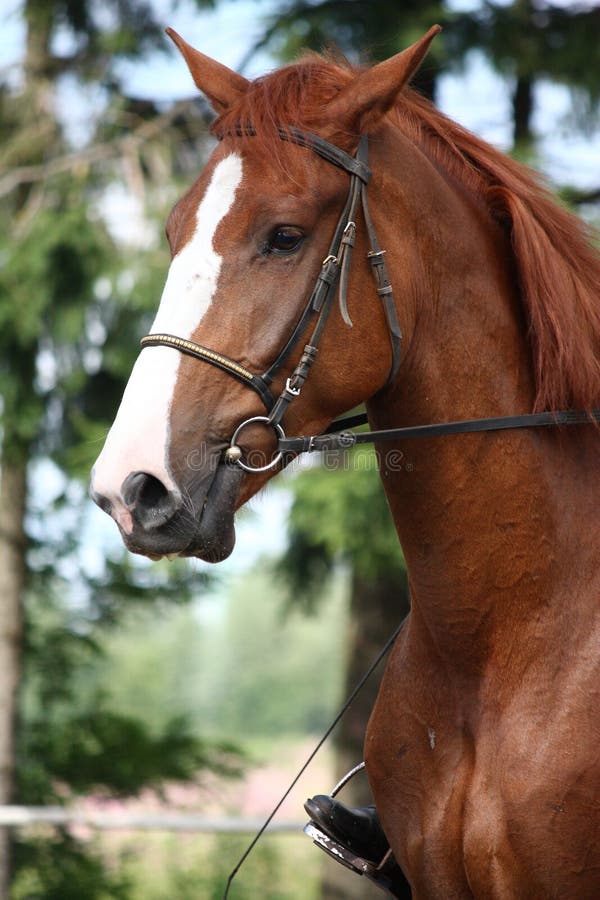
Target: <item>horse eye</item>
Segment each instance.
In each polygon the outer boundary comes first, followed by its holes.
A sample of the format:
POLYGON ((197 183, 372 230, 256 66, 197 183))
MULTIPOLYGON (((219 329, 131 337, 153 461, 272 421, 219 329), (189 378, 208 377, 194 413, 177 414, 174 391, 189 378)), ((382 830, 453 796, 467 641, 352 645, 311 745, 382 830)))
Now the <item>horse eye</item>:
POLYGON ((268 245, 268 250, 283 253, 290 253, 298 249, 304 238, 304 234, 299 228, 290 226, 281 226, 274 230, 269 240, 268 245))

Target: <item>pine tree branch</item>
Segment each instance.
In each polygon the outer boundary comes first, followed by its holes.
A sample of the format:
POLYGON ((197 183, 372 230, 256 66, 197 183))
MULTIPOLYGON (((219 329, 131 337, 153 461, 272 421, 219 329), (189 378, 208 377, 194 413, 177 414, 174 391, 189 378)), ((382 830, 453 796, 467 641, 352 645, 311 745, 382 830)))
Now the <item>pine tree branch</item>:
POLYGON ((138 128, 108 142, 97 143, 83 149, 57 157, 41 164, 18 167, 0 174, 0 197, 10 193, 22 184, 30 184, 51 178, 72 170, 116 158, 122 154, 125 147, 143 144, 161 135, 180 116, 192 109, 197 102, 197 97, 176 102, 168 111, 142 123, 138 128))
POLYGON ((577 206, 592 203, 600 202, 600 187, 593 189, 588 189, 584 190, 567 187, 563 189, 563 196, 572 204, 577 206))

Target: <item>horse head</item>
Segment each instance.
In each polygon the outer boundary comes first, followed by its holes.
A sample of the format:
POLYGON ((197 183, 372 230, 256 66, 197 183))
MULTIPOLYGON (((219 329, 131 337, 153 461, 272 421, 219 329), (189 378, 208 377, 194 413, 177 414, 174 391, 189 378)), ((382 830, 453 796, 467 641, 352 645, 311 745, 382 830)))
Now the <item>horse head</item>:
MULTIPOLYGON (((274 428, 262 420, 245 426, 237 441, 244 458, 263 461, 269 470, 248 472, 224 458, 238 425, 265 414, 296 368, 319 311, 307 308, 315 282, 324 266, 348 196, 351 164, 313 151, 311 140, 340 151, 339 157, 350 161, 363 134, 376 134, 398 95, 417 68, 438 28, 434 28, 414 46, 372 69, 356 70, 315 57, 252 82, 196 51, 172 31, 168 32, 185 58, 196 85, 206 94, 218 117, 212 128, 219 141, 197 181, 172 209, 166 228, 172 259, 156 318, 133 369, 118 412, 92 474, 92 497, 116 520, 128 549, 156 558, 168 553, 219 561, 234 547, 234 512, 273 475, 274 428)), ((287 430, 320 432, 339 414, 374 395, 388 381, 392 359, 386 314, 371 280, 366 229, 358 219, 355 258, 349 277, 350 312, 333 303, 310 379, 283 419, 287 430)), ((375 224, 386 210, 374 209, 375 224)))

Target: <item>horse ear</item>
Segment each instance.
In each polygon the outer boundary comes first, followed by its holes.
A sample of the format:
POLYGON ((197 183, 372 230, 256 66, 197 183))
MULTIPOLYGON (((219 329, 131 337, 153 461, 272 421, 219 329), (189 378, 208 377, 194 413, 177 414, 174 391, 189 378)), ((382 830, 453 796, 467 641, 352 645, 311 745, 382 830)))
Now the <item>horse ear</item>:
POLYGON ((328 113, 334 121, 342 121, 346 127, 359 133, 365 132, 372 128, 393 105, 403 87, 408 83, 419 67, 425 56, 433 39, 441 30, 440 25, 433 25, 423 37, 407 49, 361 73, 341 91, 328 107, 328 113))
POLYGON ((195 84, 206 96, 217 114, 223 113, 246 92, 249 82, 242 76, 225 66, 198 51, 181 38, 179 34, 171 28, 167 28, 166 32, 181 52, 186 62, 195 84))

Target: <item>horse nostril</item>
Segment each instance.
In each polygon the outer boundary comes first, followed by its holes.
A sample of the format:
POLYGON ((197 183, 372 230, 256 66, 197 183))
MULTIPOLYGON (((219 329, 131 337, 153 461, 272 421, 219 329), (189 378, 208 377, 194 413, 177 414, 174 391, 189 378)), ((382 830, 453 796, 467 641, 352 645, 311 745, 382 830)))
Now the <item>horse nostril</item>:
POLYGON ((110 500, 90 487, 90 496, 93 501, 101 510, 111 516, 112 504, 110 500))
POLYGON ((129 508, 138 504, 151 507, 158 505, 163 498, 168 492, 162 483, 158 479, 151 475, 143 472, 135 472, 129 474, 123 483, 121 493, 124 501, 129 508))
POLYGON ((135 520, 146 530, 158 527, 170 520, 181 506, 181 499, 179 493, 169 490, 159 479, 148 473, 142 472, 134 472, 129 474, 122 484, 121 493, 123 500, 131 512, 135 520))

